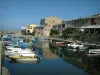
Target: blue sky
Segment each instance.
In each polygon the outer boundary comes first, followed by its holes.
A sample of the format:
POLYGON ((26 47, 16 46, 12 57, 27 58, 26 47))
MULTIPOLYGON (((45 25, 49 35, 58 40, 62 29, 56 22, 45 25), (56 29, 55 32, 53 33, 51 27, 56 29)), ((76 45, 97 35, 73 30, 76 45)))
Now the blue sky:
POLYGON ((50 16, 56 16, 62 19, 63 20, 69 20, 81 17, 91 16, 91 15, 100 13, 100 0, 0 0, 0 29, 16 30, 20 30, 20 27, 23 26, 27 25, 28 24, 38 24, 39 26, 40 22, 40 19, 50 16))

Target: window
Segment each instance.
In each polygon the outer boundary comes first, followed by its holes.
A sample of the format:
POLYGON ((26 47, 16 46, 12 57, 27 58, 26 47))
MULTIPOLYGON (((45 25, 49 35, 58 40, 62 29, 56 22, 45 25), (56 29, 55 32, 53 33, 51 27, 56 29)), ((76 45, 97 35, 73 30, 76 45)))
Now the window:
POLYGON ((95 23, 94 18, 92 18, 91 21, 91 25, 97 24, 96 23, 96 21, 95 23))
POLYGON ((74 22, 75 26, 76 24, 76 19, 74 22))
POLYGON ((58 25, 58 28, 60 28, 60 25, 58 25))
POLYGON ((82 24, 84 24, 84 20, 82 20, 82 24))
POLYGON ((87 19, 86 22, 87 24, 87 19))
POLYGON ((63 24, 62 26, 64 29, 65 25, 65 24, 63 24))
POLYGON ((77 24, 79 24, 79 20, 77 20, 77 24))
POLYGON ((94 18, 93 19, 92 17, 91 22, 94 22, 94 18))
POLYGON ((65 23, 68 24, 68 22, 65 23))

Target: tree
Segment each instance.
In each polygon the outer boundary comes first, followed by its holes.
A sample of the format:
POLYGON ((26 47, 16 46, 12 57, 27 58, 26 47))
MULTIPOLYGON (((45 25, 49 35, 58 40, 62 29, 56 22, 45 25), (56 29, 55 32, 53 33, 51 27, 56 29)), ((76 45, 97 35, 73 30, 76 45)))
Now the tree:
POLYGON ((50 34, 50 36, 57 36, 55 35, 59 34, 58 30, 51 29, 50 34))
POLYGON ((74 36, 72 37, 75 39, 79 40, 80 38, 81 36, 82 38, 82 32, 78 30, 77 30, 74 36))
POLYGON ((76 29, 74 28, 66 28, 66 29, 62 31, 62 36, 63 38, 67 38, 73 35, 74 33, 75 35, 76 29))

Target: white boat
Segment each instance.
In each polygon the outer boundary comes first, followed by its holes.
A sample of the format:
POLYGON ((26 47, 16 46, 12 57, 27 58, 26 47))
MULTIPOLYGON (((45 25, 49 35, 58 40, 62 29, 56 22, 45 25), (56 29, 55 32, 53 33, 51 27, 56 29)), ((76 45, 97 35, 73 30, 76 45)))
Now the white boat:
POLYGON ((18 50, 19 49, 22 49, 17 47, 11 46, 6 46, 6 49, 10 50, 8 49, 12 50, 13 49, 17 50, 16 49, 18 50))
POLYGON ((22 63, 26 64, 31 63, 33 64, 34 62, 34 64, 40 62, 38 61, 41 61, 36 58, 32 59, 28 58, 29 59, 25 59, 21 60, 23 59, 16 60, 12 60, 8 63, 22 63))
POLYGON ((24 59, 29 58, 33 58, 38 56, 30 49, 26 49, 16 48, 8 46, 7 47, 8 50, 5 50, 5 55, 9 57, 10 58, 20 60, 21 59, 23 59, 26 58, 24 59))
POLYGON ((89 52, 88 53, 100 54, 100 49, 89 49, 89 52))
POLYGON ((66 45, 69 47, 76 48, 80 48, 85 46, 83 44, 75 43, 71 43, 66 45))
POLYGON ((100 53, 95 53, 97 54, 87 54, 89 58, 90 57, 100 56, 100 53))
POLYGON ((88 48, 88 46, 83 45, 85 44, 77 43, 69 43, 71 44, 67 44, 67 48, 70 49, 79 49, 81 51, 87 50, 88 48))
POLYGON ((21 53, 34 53, 31 49, 25 48, 27 49, 16 48, 8 46, 6 47, 7 49, 5 51, 5 55, 10 56, 8 55, 13 55, 21 53))
POLYGON ((28 52, 30 53, 25 53, 25 51, 20 51, 20 53, 13 55, 9 55, 8 57, 15 60, 33 60, 34 58, 38 58, 38 56, 34 53, 32 53, 28 52))
POLYGON ((24 61, 22 62, 27 61, 37 61, 39 59, 35 58, 16 58, 16 60, 20 62, 20 61, 24 61))
POLYGON ((31 49, 29 48, 22 49, 22 48, 15 46, 6 46, 6 50, 16 51, 25 50, 31 51, 31 49))

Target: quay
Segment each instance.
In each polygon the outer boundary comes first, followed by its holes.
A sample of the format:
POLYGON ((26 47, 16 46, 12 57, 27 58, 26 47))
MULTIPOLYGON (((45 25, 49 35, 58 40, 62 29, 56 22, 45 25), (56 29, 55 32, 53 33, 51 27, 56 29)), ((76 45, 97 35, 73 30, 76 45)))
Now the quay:
MULTIPOLYGON (((68 39, 56 38, 50 38, 51 41, 63 42, 67 43, 68 42, 73 42, 75 41, 69 38, 68 39)), ((79 40, 79 42, 80 42, 80 41, 79 40)))
POLYGON ((89 47, 90 48, 100 48, 100 44, 93 43, 78 41, 80 40, 73 40, 69 38, 68 39, 56 38, 50 38, 50 42, 62 42, 66 43, 71 42, 76 42, 84 44, 84 45, 89 47))
POLYGON ((3 47, 3 43, 4 42, 0 41, 0 65, 1 63, 0 68, 0 74, 3 75, 10 75, 10 74, 7 68, 5 66, 4 68, 2 63, 3 63, 4 56, 3 47))

